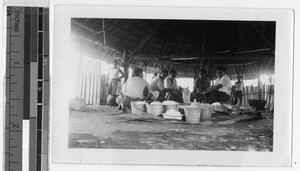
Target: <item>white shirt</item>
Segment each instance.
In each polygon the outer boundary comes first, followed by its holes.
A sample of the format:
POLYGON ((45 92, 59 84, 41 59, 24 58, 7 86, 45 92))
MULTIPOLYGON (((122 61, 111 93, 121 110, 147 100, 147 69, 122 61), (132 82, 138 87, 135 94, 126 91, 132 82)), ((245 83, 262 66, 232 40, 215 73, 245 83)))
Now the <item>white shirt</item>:
POLYGON ((109 72, 108 78, 112 79, 113 78, 119 78, 119 72, 120 74, 119 69, 120 68, 111 68, 110 67, 109 72))
POLYGON ((162 91, 165 87, 164 88, 164 83, 160 76, 159 75, 155 77, 151 80, 150 85, 151 89, 154 91, 162 91))
POLYGON ((171 80, 173 79, 169 77, 168 77, 164 80, 164 85, 166 89, 171 89, 175 90, 176 89, 177 91, 178 88, 176 79, 171 80))
POLYGON ((225 74, 221 79, 217 78, 216 81, 216 85, 220 84, 224 85, 222 87, 218 89, 218 91, 228 93, 226 94, 230 94, 231 88, 232 85, 229 77, 225 74))
POLYGON ((141 100, 144 96, 143 93, 145 88, 149 89, 148 90, 148 93, 152 94, 152 91, 149 84, 143 78, 139 77, 133 77, 129 79, 128 79, 124 85, 123 90, 123 94, 132 98, 141 98, 141 100))

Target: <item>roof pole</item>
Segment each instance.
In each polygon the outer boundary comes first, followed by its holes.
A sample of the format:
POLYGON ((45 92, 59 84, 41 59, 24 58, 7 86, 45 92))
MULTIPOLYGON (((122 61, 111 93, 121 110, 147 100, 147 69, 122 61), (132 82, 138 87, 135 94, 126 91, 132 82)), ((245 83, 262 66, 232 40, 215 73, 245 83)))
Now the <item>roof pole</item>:
POLYGON ((105 26, 105 20, 103 17, 102 22, 102 27, 103 35, 103 39, 104 47, 106 47, 106 39, 105 26))

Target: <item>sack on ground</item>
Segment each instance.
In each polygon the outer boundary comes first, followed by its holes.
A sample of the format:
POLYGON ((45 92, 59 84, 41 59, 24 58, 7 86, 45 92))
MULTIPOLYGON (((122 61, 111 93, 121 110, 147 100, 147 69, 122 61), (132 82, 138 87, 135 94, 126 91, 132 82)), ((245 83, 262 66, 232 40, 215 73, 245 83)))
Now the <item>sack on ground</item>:
POLYGON ((86 99, 80 98, 74 98, 76 99, 71 99, 70 103, 69 104, 69 108, 75 110, 79 111, 83 111, 85 108, 86 110, 87 104, 85 100, 86 99))

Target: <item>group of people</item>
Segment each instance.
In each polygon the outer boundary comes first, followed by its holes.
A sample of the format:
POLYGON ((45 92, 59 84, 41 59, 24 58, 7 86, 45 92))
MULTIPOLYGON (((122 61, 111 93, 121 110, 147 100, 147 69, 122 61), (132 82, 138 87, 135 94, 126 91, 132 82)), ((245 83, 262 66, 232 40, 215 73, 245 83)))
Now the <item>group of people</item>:
POLYGON ((224 67, 221 66, 217 68, 216 74, 217 78, 214 86, 211 86, 211 82, 209 78, 206 74, 206 70, 201 70, 200 69, 198 78, 195 79, 194 83, 193 92, 192 92, 190 97, 190 101, 193 101, 195 98, 197 102, 211 103, 209 104, 216 102, 226 102, 228 101, 233 104, 239 107, 242 103, 242 98, 244 94, 244 84, 242 80, 241 81, 242 77, 241 75, 237 75, 237 81, 232 85, 230 78, 226 75, 224 67))
MULTIPOLYGON (((132 73, 132 77, 127 80, 124 84, 121 91, 122 97, 120 101, 123 108, 130 108, 131 101, 146 100, 150 100, 150 99, 158 101, 172 100, 181 103, 183 102, 182 88, 177 85, 176 77, 177 75, 176 71, 163 69, 155 76, 151 79, 150 83, 143 79, 143 70, 139 68, 135 68, 132 73)), ((194 99, 199 102, 210 103, 228 101, 233 94, 235 101, 233 102, 237 105, 240 105, 242 101, 243 91, 243 83, 239 74, 237 77, 238 80, 233 87, 230 78, 226 75, 224 67, 218 67, 216 72, 217 78, 214 85, 211 87, 211 81, 207 76, 205 70, 200 70, 199 77, 195 79, 194 84, 193 92, 191 93, 190 100, 194 102, 194 99)), ((117 95, 117 89, 120 79, 124 77, 124 73, 122 71, 118 66, 118 61, 113 61, 113 67, 110 68, 108 76, 108 93, 110 96, 117 95)))

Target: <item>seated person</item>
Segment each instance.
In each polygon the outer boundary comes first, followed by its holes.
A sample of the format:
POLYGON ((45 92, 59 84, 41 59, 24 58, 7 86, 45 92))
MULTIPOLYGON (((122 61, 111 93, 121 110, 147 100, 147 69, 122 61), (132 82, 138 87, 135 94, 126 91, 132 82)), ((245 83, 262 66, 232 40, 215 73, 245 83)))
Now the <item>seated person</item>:
POLYGON ((155 96, 154 99, 155 101, 158 97, 160 92, 164 90, 165 89, 164 84, 164 80, 168 75, 168 71, 164 69, 155 77, 151 79, 150 86, 153 92, 153 96, 155 96), (156 97, 155 95, 156 93, 156 97))
POLYGON ((202 95, 202 91, 204 91, 210 87, 210 81, 208 77, 206 77, 206 71, 204 70, 200 70, 199 73, 199 77, 195 79, 194 84, 193 92, 191 94, 190 99, 191 103, 195 98, 197 101, 198 102, 202 102, 204 99, 204 95, 202 95))
POLYGON ((223 67, 218 67, 216 73, 217 77, 216 84, 210 88, 204 91, 202 91, 203 96, 204 94, 205 101, 206 103, 210 103, 228 101, 230 96, 231 86, 232 86, 231 83, 230 79, 225 73, 225 68, 223 67))
POLYGON ((164 80, 164 85, 165 89, 162 91, 161 92, 158 98, 158 101, 171 100, 176 101, 182 103, 183 101, 182 92, 182 88, 177 86, 177 82, 175 78, 176 78, 177 74, 176 71, 172 70, 169 72, 169 76, 164 80))
POLYGON ((124 97, 122 101, 123 107, 124 108, 130 108, 131 104, 129 103, 132 101, 145 100, 150 97, 152 96, 152 91, 147 81, 143 79, 143 70, 139 68, 137 68, 133 70, 133 77, 127 80, 123 88, 123 93, 124 97))

